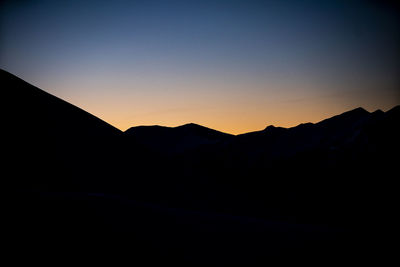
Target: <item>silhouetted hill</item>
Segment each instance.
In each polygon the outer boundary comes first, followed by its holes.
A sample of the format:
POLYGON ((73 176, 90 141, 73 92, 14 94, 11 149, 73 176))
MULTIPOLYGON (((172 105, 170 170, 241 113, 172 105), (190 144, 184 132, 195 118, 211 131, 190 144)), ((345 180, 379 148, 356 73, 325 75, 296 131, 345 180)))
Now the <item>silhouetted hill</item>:
POLYGON ((152 126, 143 126, 133 127, 127 130, 124 134, 133 142, 141 144, 146 147, 147 147, 155 152, 159 153, 172 155, 173 154, 185 152, 185 151, 195 149, 201 146, 208 145, 212 145, 225 140, 229 139, 232 135, 224 133, 202 126, 192 123, 191 123, 176 127, 152 126))
POLYGON ((316 123, 306 123, 290 128, 268 126, 264 130, 235 136, 223 133, 195 124, 188 124, 177 127, 147 126, 133 127, 124 133, 86 112, 33 86, 4 71, 0 71, 2 90, 5 154, 2 184, 7 193, 5 218, 10 238, 6 240, 7 248, 18 255, 48 256, 50 252, 59 253, 58 258, 71 257, 70 248, 79 248, 86 256, 90 248, 94 250, 93 257, 100 258, 116 253, 112 259, 124 257, 136 264, 140 259, 151 263, 178 262, 187 265, 216 263, 220 265, 270 263, 272 258, 279 260, 289 258, 309 260, 319 256, 324 261, 335 259, 342 262, 347 256, 357 260, 366 253, 375 254, 385 243, 380 236, 390 236, 395 226, 398 166, 400 105, 384 113, 379 110, 371 113, 358 108, 316 123))
MULTIPOLYGON (((71 187, 77 189, 79 184, 84 187, 97 175, 106 169, 110 162, 107 154, 118 154, 114 148, 122 135, 121 131, 83 110, 41 90, 29 84, 4 70, 0 70, 0 82, 2 86, 3 112, 4 117, 3 124, 6 128, 5 139, 8 144, 6 148, 7 160, 6 166, 10 169, 10 174, 18 178, 9 179, 8 182, 25 188, 56 186, 61 190, 66 190, 71 187)), ((98 184, 102 178, 97 177, 98 184)))
POLYGON ((2 96, 10 108, 9 113, 6 119, 9 119, 14 133, 24 132, 38 134, 52 135, 79 136, 80 139, 83 136, 100 136, 105 137, 119 134, 121 131, 85 111, 39 89, 29 84, 15 76, 0 69, 0 81, 2 85, 2 96), (31 132, 30 129, 36 129, 31 132))
POLYGON ((289 128, 285 128, 270 126, 261 131, 244 134, 238 136, 227 146, 231 146, 228 149, 241 155, 245 155, 249 159, 259 158, 261 157, 270 159, 287 158, 295 155, 299 153, 315 149, 326 148, 334 149, 338 146, 342 146, 356 138, 362 128, 369 120, 373 115, 362 108, 358 108, 344 113, 322 121, 316 124, 310 123, 301 124, 295 127, 289 128))

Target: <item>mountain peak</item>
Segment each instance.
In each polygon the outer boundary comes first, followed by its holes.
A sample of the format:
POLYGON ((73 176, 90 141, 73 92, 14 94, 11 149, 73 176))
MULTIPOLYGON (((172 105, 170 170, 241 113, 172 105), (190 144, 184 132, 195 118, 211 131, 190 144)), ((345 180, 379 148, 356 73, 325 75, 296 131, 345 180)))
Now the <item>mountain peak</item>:
POLYGON ((363 108, 361 107, 357 107, 359 108, 356 108, 352 110, 348 111, 350 112, 355 113, 365 114, 369 114, 369 112, 363 108))
POLYGON ((263 131, 265 132, 266 131, 270 131, 276 128, 274 125, 270 125, 266 127, 263 131))
POLYGON ((153 130, 169 128, 169 127, 157 125, 142 125, 138 126, 134 126, 129 128, 124 132, 126 133, 130 133, 140 131, 144 131, 153 130))
POLYGON ((332 117, 319 122, 318 125, 323 125, 333 123, 337 123, 340 121, 346 121, 350 122, 352 121, 356 121, 365 117, 366 117, 371 114, 371 113, 360 107, 354 109, 353 110, 347 111, 338 115, 332 117))
POLYGON ((360 107, 353 109, 342 113, 336 116, 335 116, 331 118, 340 117, 352 117, 357 116, 355 117, 364 116, 370 114, 368 111, 361 107, 360 107))
POLYGON ((361 107, 359 107, 354 109, 343 113, 334 117, 339 117, 354 118, 358 118, 366 116, 371 114, 368 111, 361 107))
POLYGON ((207 127, 194 123, 189 123, 175 127, 173 128, 207 128, 207 127))
POLYGON ((374 111, 373 114, 384 114, 384 112, 380 109, 378 109, 374 111))

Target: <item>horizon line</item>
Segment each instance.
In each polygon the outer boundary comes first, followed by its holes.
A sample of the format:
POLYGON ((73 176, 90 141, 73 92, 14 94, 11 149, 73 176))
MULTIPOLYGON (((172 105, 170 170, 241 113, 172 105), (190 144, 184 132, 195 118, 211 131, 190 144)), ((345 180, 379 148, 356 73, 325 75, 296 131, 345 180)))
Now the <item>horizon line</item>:
POLYGON ((230 135, 236 136, 249 133, 262 131, 271 126, 279 128, 289 129, 294 128, 300 125, 305 124, 311 123, 312 124, 316 124, 331 118, 359 109, 363 110, 369 114, 381 111, 385 113, 399 106, 400 106, 400 103, 393 106, 393 107, 389 108, 385 111, 384 109, 375 109, 374 111, 370 111, 362 106, 358 106, 332 116, 323 119, 316 122, 312 122, 310 121, 298 123, 293 126, 287 127, 271 124, 265 124, 266 126, 259 130, 255 130, 238 133, 237 134, 226 131, 219 130, 215 128, 212 128, 200 123, 196 123, 192 121, 181 124, 170 126, 172 125, 150 124, 142 124, 130 126, 124 130, 122 128, 118 127, 97 115, 94 114, 85 109, 80 107, 77 105, 65 100, 64 99, 46 91, 33 84, 2 68, 0 70, 5 72, 30 85, 69 104, 73 105, 74 107, 78 108, 95 117, 122 132, 126 132, 128 130, 132 128, 139 127, 154 127, 154 126, 158 127, 175 128, 191 124, 197 125, 206 128, 230 135))

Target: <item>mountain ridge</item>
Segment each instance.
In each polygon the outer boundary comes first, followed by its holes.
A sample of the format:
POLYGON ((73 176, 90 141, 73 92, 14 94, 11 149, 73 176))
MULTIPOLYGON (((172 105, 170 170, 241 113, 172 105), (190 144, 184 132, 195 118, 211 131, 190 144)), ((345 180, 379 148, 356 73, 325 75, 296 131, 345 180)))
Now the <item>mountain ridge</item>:
MULTIPOLYGON (((363 108, 359 107, 349 110, 337 115, 327 118, 315 123, 308 122, 302 123, 296 126, 290 127, 285 127, 270 125, 266 126, 266 128, 262 130, 256 131, 252 131, 240 134, 231 134, 194 123, 187 123, 178 126, 172 127, 160 125, 143 125, 133 126, 124 131, 122 131, 116 127, 104 121, 92 114, 88 112, 83 109, 71 104, 66 101, 51 94, 30 84, 22 79, 0 68, 1 78, 1 82, 6 85, 13 81, 9 80, 11 79, 19 82, 17 83, 25 83, 25 84, 35 88, 41 94, 47 95, 47 97, 52 97, 57 99, 69 105, 73 106, 86 114, 91 116, 97 120, 101 121, 110 126, 116 130, 120 132, 129 132, 139 127, 162 127, 170 129, 193 128, 197 128, 208 129, 217 132, 232 136, 236 136, 243 135, 256 132, 261 132, 266 131, 269 127, 273 127, 283 129, 290 129, 298 127, 302 125, 309 125, 324 124, 328 120, 334 120, 344 116, 349 117, 354 116, 365 115, 373 113, 386 113, 396 109, 400 108, 400 105, 397 105, 385 112, 379 109, 373 112, 369 112, 363 108)), ((24 86, 21 87, 24 88, 24 86)))
POLYGON ((176 127, 148 126, 137 127, 127 132, 122 132, 84 111, 4 72, 0 72, 0 80, 3 87, 3 102, 12 106, 3 105, 6 129, 2 184, 6 192, 7 208, 5 219, 10 222, 9 232, 19 254, 29 251, 49 251, 47 247, 58 248, 67 247, 66 239, 72 243, 65 251, 82 243, 86 254, 87 247, 101 246, 106 253, 112 250, 126 251, 130 259, 166 258, 172 262, 183 259, 193 266, 200 257, 202 262, 247 263, 250 257, 255 262, 270 262, 271 257, 281 258, 290 255, 312 258, 317 254, 326 259, 355 255, 355 249, 361 251, 360 255, 365 255, 365 248, 374 248, 385 243, 372 241, 371 236, 380 236, 384 230, 390 236, 396 212, 397 180, 398 166, 400 105, 386 112, 368 112, 358 109, 343 113, 315 124, 306 123, 290 128, 268 126, 264 130, 235 136, 195 124, 188 124, 176 127), (46 241, 42 247, 36 240, 46 241), (26 249, 19 249, 22 242, 26 249))

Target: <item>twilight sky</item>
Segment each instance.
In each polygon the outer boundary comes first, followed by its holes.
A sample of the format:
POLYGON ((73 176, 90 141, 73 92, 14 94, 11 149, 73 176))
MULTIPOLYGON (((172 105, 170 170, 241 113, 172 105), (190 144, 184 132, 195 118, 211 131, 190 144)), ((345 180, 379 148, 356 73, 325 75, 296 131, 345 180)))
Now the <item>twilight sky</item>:
POLYGON ((371 111, 378 109, 387 110, 400 103, 400 7, 387 1, 321 1, 303 0, 259 1, 217 0, 155 1, 151 0, 129 1, 66 1, 17 0, 0 2, 0 67, 46 91, 82 108, 122 130, 139 125, 156 125, 175 126, 191 122, 234 134, 260 130, 271 124, 288 127, 304 122, 314 122, 359 106, 371 111))

